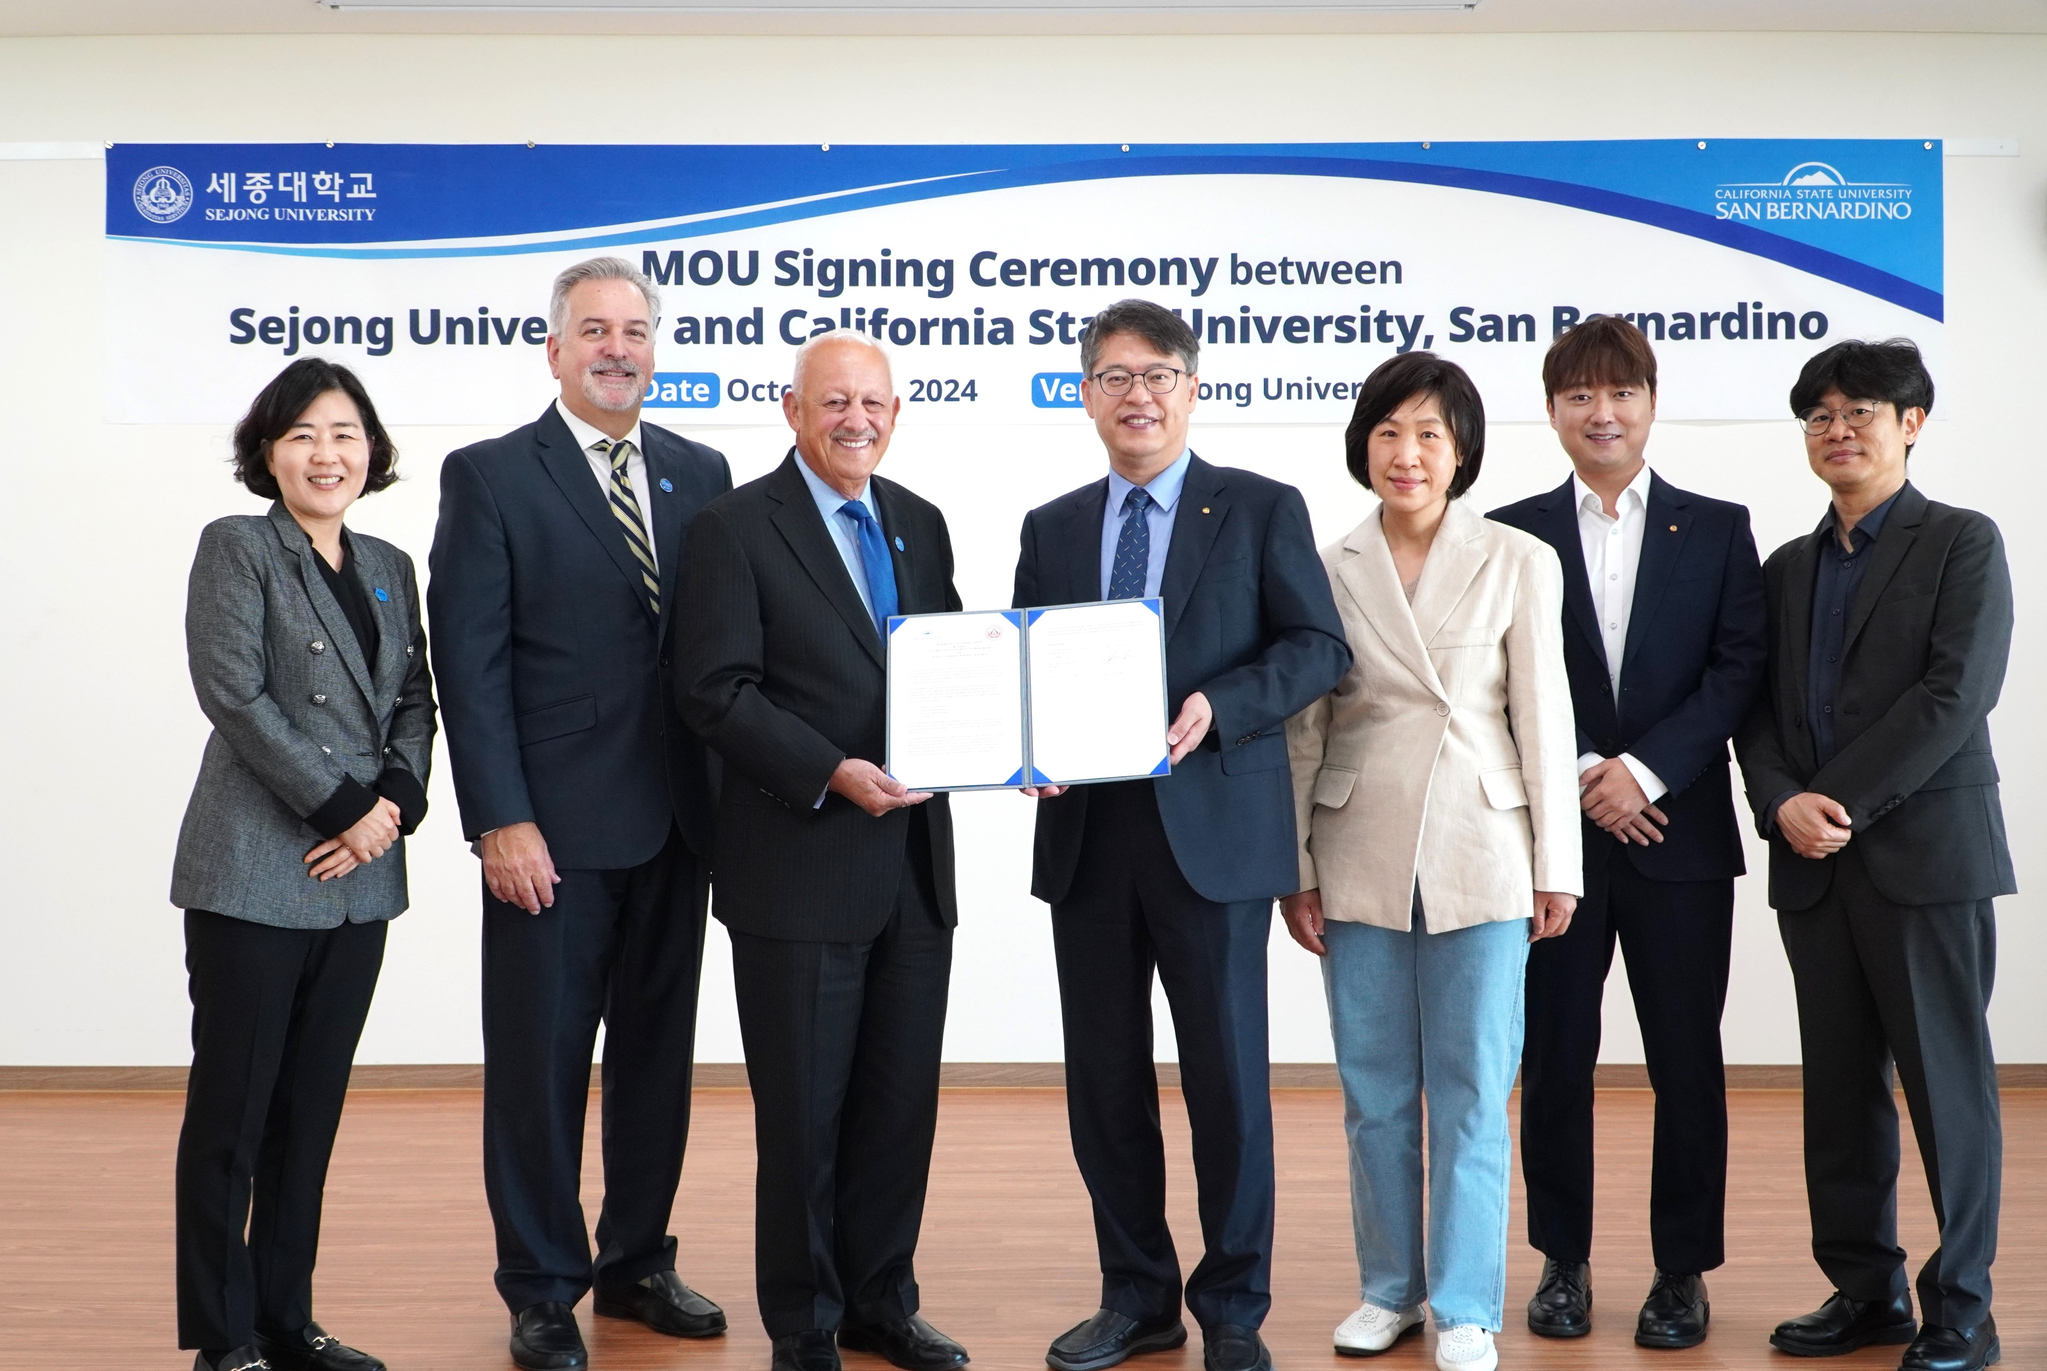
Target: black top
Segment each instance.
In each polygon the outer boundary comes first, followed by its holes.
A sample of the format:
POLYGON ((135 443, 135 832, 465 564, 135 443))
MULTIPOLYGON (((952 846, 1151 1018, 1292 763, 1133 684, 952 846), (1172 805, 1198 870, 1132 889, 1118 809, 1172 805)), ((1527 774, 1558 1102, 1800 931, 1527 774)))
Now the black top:
POLYGON ((380 644, 379 632, 359 577, 355 572, 356 559, 346 531, 342 535, 343 561, 338 572, 316 551, 314 559, 330 591, 341 605, 365 662, 373 664, 377 661, 380 644))
POLYGON ((1834 712, 1847 619, 1871 560, 1868 549, 1881 533, 1885 518, 1898 498, 1895 494, 1863 516, 1849 534, 1850 547, 1844 550, 1838 535, 1837 517, 1831 507, 1817 532, 1819 542, 1808 659, 1807 720, 1822 767, 1836 755, 1834 712))

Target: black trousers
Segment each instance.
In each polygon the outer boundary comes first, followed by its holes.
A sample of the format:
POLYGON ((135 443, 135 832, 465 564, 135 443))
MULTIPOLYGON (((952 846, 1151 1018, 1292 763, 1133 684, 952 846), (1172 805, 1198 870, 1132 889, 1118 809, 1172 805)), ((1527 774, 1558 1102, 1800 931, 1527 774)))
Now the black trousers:
POLYGON ((1734 881, 1662 882, 1643 878, 1612 836, 1586 825, 1586 890, 1567 933, 1532 945, 1526 973, 1526 1027, 1522 1069, 1521 1141, 1530 1244, 1551 1259, 1571 1264, 1590 1260, 1594 1204, 1594 1071, 1600 1044, 1603 987, 1618 943, 1624 954, 1655 1102, 1650 1209, 1652 1249, 1657 1269, 1674 1274, 1700 1273, 1723 1265, 1727 1122, 1721 1024, 1729 976, 1734 896, 1734 881))
POLYGON ((1816 1261, 1838 1289, 1855 1299, 1887 1299, 1905 1291, 1904 1252, 1897 1244, 1896 1217, 1900 1141, 1892 1087, 1892 1062, 1906 1097, 1930 1190, 1941 1241, 1916 1278, 1921 1316, 1927 1324, 1964 1328, 1976 1326, 1989 1312, 2001 1190, 2002 1141, 1998 1086, 1986 1015, 1995 971, 1995 920, 1992 900, 1915 907, 1891 904, 1872 885, 1853 841, 1836 858, 1832 888, 1813 909, 1779 913, 1780 930, 1795 980, 1803 1053, 1805 1164, 1816 1261))
POLYGON ((279 928, 193 909, 184 918, 194 1051, 176 1162, 176 1273, 180 1348, 223 1351, 247 1345, 256 1331, 288 1340, 312 1321, 312 1290, 325 1179, 356 1049, 380 971, 387 930, 385 922, 349 924, 322 931, 279 928))
POLYGON ((755 1257, 758 1306, 769 1337, 905 1318, 921 1304, 914 1267, 932 1153, 953 938, 940 919, 934 892, 928 830, 921 814, 914 815, 895 910, 880 935, 864 943, 784 940, 732 932, 736 1000, 755 1113, 757 1151, 755 1257))
POLYGON ((1184 878, 1167 841, 1151 781, 1097 785, 1089 796, 1086 834, 1070 896, 1053 908, 1054 941, 1061 995, 1069 1119, 1076 1161, 1092 1197, 1105 1307, 1141 1321, 1176 1315, 1183 1297, 1180 1268, 1165 1214, 1166 1178, 1153 1052, 1152 987, 1155 971, 1167 993, 1179 1048, 1182 1088, 1190 1121, 1204 1254, 1184 1285, 1185 1304, 1204 1329, 1223 1323, 1259 1327, 1269 1311, 1275 1180, 1269 1080, 1267 949, 1272 917, 1270 900, 1224 904, 1203 899, 1184 878))
POLYGON ((548 1300, 573 1305, 592 1287, 618 1289, 675 1266, 676 1242, 667 1232, 688 1134, 697 1003, 708 890, 708 872, 673 829, 661 853, 634 869, 561 871, 553 906, 532 915, 483 893, 484 1180, 496 1234, 498 1291, 513 1313, 548 1300), (606 1029, 602 1076, 602 1141, 605 1187, 593 1261, 579 1194, 592 1053, 600 1020, 606 1029))

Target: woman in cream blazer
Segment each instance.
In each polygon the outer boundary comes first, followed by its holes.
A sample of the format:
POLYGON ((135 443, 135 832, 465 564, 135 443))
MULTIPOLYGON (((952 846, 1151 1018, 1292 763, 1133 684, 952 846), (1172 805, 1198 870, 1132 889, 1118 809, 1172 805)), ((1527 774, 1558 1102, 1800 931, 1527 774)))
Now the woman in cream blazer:
POLYGON ((1521 1051, 1523 975, 1529 940, 1564 932, 1582 885, 1575 729, 1561 642, 1562 573, 1554 551, 1535 537, 1483 518, 1458 499, 1477 478, 1485 441, 1482 402, 1458 366, 1417 351, 1388 360, 1363 385, 1346 439, 1351 472, 1381 496, 1381 507, 1324 555, 1355 663, 1333 691, 1288 723, 1300 845, 1301 892, 1282 902, 1291 934, 1322 960, 1346 1111, 1362 1305, 1335 1333, 1338 1351, 1381 1352, 1432 1312, 1444 1371, 1492 1371, 1503 1313, 1510 1148, 1507 1105, 1521 1051), (1431 1175, 1423 1175, 1424 1095, 1431 1175))

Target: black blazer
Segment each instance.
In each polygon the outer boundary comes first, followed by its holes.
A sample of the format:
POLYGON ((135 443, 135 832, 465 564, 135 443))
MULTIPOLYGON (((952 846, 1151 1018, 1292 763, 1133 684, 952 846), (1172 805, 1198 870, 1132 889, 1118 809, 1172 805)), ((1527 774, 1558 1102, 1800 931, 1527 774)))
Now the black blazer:
MULTIPOLYGON (((1199 894, 1218 903, 1267 899, 1296 890, 1299 873, 1285 721, 1333 688, 1351 665, 1351 654, 1313 538, 1305 504, 1297 489, 1245 470, 1214 466, 1192 457, 1175 519, 1162 581, 1169 706, 1175 718, 1189 694, 1203 692, 1215 711, 1207 739, 1154 785, 1165 832, 1182 873, 1199 894)), ((1106 477, 1029 512, 1022 528, 1014 605, 1022 608, 1101 600, 1100 560, 1108 482, 1106 477)), ((1032 894, 1052 904, 1066 899, 1079 860, 1086 823, 1089 787, 1081 786, 1038 804, 1032 894)))
MULTIPOLYGON (((898 808, 877 819, 826 787, 839 762, 850 756, 886 765, 886 648, 834 544, 792 451, 778 469, 709 504, 692 528, 679 591, 692 608, 678 628, 678 704, 685 719, 724 759, 727 771, 718 814, 715 914, 732 929, 767 938, 865 943, 878 935, 894 911, 913 810, 898 808)), ((940 510, 895 483, 873 476, 872 487, 893 562, 901 614, 958 611, 949 534, 940 510)), ((947 927, 957 923, 952 835, 947 797, 941 793, 916 808, 928 818, 936 903, 947 927)))
MULTIPOLYGON (((1646 525, 1621 666, 1619 702, 1615 698, 1585 564, 1573 483, 1494 511, 1488 517, 1539 536, 1557 552, 1565 573, 1564 644, 1581 754, 1634 755, 1670 788, 1655 804, 1670 820, 1661 844, 1625 844, 1628 857, 1642 877, 1663 881, 1730 879, 1746 872, 1728 765, 1728 743, 1761 689, 1766 656, 1764 586, 1747 507, 1682 491, 1652 473, 1646 509, 1646 525)), ((1589 855, 1616 842, 1586 819, 1585 846, 1589 855)))
POLYGON ((2016 891, 1986 717, 1998 700, 2007 665, 2014 616, 2011 583, 1999 529, 1983 514, 1930 501, 1908 482, 1887 515, 1849 614, 1835 706, 1837 754, 1821 768, 1806 718, 1811 612, 1821 538, 1834 536, 1830 517, 1812 533, 1781 546, 1765 563, 1770 651, 1766 688, 1734 740, 1759 828, 1771 843, 1770 902, 1777 910, 1806 910, 1830 887, 1835 859, 1801 859, 1763 818, 1785 793, 1811 790, 1835 800, 1850 812, 1855 845, 1879 893, 1896 904, 1919 905, 1980 900, 2016 891))
POLYGON ((662 586, 660 621, 648 605, 639 567, 582 450, 552 404, 535 423, 449 454, 444 463, 427 601, 433 625, 433 666, 442 683, 443 717, 465 838, 523 820, 537 822, 558 869, 622 869, 656 856, 674 825, 699 858, 711 854, 716 781, 703 747, 673 713, 668 644, 687 525, 706 503, 732 485, 723 455, 646 422, 641 425, 649 490, 637 493, 651 527, 662 586))

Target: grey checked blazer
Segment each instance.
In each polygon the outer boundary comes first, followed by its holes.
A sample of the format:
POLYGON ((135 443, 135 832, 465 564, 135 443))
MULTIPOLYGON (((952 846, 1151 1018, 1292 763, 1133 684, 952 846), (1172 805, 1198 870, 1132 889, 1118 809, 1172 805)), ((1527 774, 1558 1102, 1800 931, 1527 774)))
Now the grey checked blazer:
POLYGON ((424 786, 428 777, 436 714, 412 560, 390 543, 351 532, 351 547, 381 639, 377 662, 365 663, 344 612, 321 576, 310 540, 279 501, 265 515, 220 518, 203 530, 190 577, 186 626, 190 670, 201 708, 214 726, 180 831, 170 895, 173 904, 280 927, 316 929, 395 918, 408 904, 402 837, 383 857, 336 880, 310 879, 302 858, 322 837, 305 823, 349 777, 372 787, 386 766, 404 768, 424 786))

